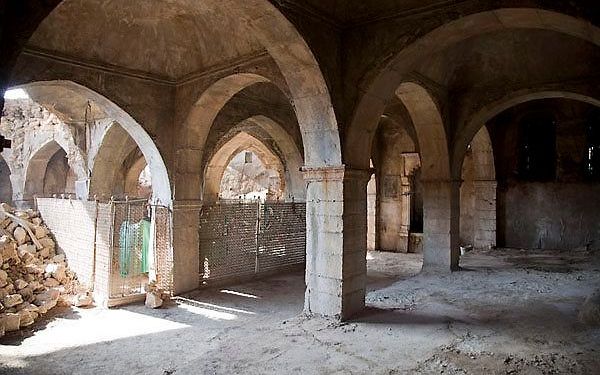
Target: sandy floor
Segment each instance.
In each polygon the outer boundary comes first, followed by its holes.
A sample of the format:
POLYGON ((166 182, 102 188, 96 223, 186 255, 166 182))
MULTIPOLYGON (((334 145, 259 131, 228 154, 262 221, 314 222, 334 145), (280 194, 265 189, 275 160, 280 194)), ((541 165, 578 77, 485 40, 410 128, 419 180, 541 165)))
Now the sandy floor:
POLYGON ((464 271, 442 276, 418 274, 421 259, 415 254, 370 253, 368 308, 363 316, 344 324, 322 319, 302 317, 303 279, 301 274, 281 276, 244 285, 194 293, 178 304, 167 309, 149 310, 137 305, 114 310, 88 309, 63 310, 25 335, 5 338, 0 347, 0 373, 23 374, 402 374, 598 374, 600 367, 600 328, 587 327, 577 322, 577 310, 584 298, 600 285, 600 264, 597 256, 581 253, 539 253, 495 250, 468 254, 461 261, 464 271))

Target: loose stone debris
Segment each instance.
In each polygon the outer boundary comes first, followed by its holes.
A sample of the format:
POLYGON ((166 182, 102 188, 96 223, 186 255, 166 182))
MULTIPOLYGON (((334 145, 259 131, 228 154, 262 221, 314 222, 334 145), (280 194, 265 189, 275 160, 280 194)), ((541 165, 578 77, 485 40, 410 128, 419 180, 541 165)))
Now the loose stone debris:
POLYGON ((58 304, 81 307, 91 305, 93 301, 89 293, 77 280, 76 276, 68 267, 64 254, 57 254, 56 242, 50 237, 50 232, 41 219, 39 213, 32 210, 16 211, 6 203, 0 203, 0 338, 7 332, 13 332, 31 325, 58 304))

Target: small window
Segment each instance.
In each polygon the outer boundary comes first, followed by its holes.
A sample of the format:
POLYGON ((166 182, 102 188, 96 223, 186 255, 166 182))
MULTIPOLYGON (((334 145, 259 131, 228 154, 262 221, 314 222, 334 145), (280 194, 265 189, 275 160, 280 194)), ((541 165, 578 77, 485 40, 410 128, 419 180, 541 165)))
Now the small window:
POLYGON ((593 180, 600 180, 600 109, 594 109, 588 118, 586 126, 587 145, 585 159, 585 170, 587 177, 593 180))
POLYGON ((556 125, 553 117, 546 114, 532 114, 524 116, 519 124, 519 178, 532 181, 551 181, 555 179, 556 169, 556 125))

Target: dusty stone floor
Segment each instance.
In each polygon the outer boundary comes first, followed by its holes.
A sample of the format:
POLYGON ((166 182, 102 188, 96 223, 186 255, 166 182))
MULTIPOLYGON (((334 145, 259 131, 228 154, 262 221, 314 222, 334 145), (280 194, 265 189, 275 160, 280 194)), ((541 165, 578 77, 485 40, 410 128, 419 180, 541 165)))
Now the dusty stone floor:
POLYGON ((465 271, 446 275, 419 275, 420 256, 412 254, 371 253, 369 261, 369 307, 363 316, 344 324, 322 319, 308 319, 302 316, 303 284, 302 274, 280 276, 239 286, 196 292, 186 297, 198 302, 181 303, 168 309, 149 310, 137 305, 112 310, 92 309, 64 310, 26 334, 3 339, 0 349, 0 373, 21 374, 411 374, 594 374, 600 367, 600 327, 587 327, 577 322, 577 311, 584 298, 600 285, 600 263, 597 256, 580 252, 558 253, 510 250, 468 253, 460 262, 465 271))

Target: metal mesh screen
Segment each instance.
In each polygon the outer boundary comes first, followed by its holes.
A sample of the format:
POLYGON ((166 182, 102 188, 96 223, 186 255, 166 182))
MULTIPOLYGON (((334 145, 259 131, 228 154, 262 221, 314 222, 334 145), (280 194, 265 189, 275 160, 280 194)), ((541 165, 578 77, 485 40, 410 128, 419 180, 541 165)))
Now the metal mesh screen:
POLYGON ((148 283, 148 247, 144 232, 149 229, 150 223, 147 219, 147 205, 145 201, 126 201, 120 202, 114 201, 113 206, 112 239, 111 253, 110 290, 109 298, 115 298, 128 296, 145 292, 145 287, 148 283))
POLYGON ((204 282, 212 280, 224 280, 274 271, 298 264, 304 263, 306 234, 304 203, 234 203, 230 201, 204 206, 201 212, 199 233, 200 241, 200 273, 204 282))
POLYGON ((171 223, 172 219, 171 211, 167 207, 161 206, 154 206, 154 218, 155 223, 154 244, 154 251, 156 275, 156 284, 161 290, 172 292, 173 288, 173 260, 171 223))
POLYGON ((306 208, 305 204, 292 203, 266 203, 261 205, 259 223, 258 248, 258 272, 271 271, 286 266, 305 263, 306 225, 306 208))
POLYGON ((203 207, 200 218, 200 273, 203 279, 220 279, 235 275, 243 275, 254 274, 256 267, 256 232, 258 208, 257 203, 228 203, 224 204, 216 204, 203 207))

